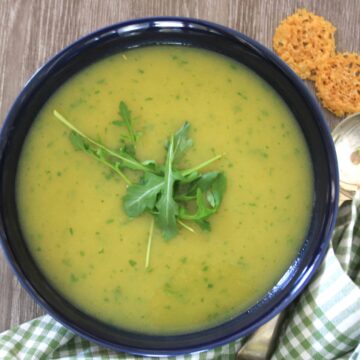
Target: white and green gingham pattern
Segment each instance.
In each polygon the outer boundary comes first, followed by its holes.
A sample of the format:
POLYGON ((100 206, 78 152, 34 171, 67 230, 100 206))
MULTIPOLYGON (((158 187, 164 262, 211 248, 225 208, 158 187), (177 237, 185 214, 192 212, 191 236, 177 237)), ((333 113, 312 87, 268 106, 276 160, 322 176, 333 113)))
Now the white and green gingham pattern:
POLYGON ((273 356, 273 360, 288 359, 360 359, 360 194, 359 192, 353 202, 344 204, 339 211, 336 227, 332 239, 332 244, 321 267, 318 271, 316 276, 296 303, 288 310, 287 321, 284 325, 278 346, 273 356))
MULTIPOLYGON (((312 281, 301 296, 287 311, 287 315, 272 360, 288 360, 295 359, 308 360, 339 359, 360 360, 360 192, 358 192, 353 202, 347 202, 343 204, 340 210, 332 240, 332 244, 323 263, 312 281)), ((4 360, 91 359, 141 359, 142 357, 116 352, 102 348, 72 333, 47 315, 6 331, 0 335, 0 359, 4 360)), ((196 360, 215 359, 220 360, 235 359, 237 350, 245 340, 239 340, 207 352, 177 357, 172 359, 187 359, 196 360)))
MULTIPOLYGON (((12 330, 7 331, 2 334, 0 338, 0 360, 45 360, 52 359, 73 360, 77 359, 96 360, 142 359, 144 357, 122 353, 118 353, 99 346, 75 335, 53 319, 48 315, 39 318, 26 323, 12 330)), ((195 360, 231 359, 241 345, 242 339, 207 352, 182 356, 166 358, 180 360, 184 359, 195 360)))

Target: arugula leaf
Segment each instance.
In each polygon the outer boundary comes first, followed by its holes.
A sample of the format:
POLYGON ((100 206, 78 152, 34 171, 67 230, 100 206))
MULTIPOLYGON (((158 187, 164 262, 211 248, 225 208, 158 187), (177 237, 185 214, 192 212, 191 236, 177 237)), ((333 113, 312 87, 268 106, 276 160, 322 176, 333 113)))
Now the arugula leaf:
MULTIPOLYGON (((109 155, 120 160, 122 167, 126 167, 132 169, 147 172, 151 170, 142 164, 132 156, 123 150, 117 152, 110 149, 106 147, 99 142, 92 139, 86 135, 78 129, 72 124, 63 116, 54 109, 53 115, 59 120, 68 127, 75 133, 83 138, 83 144, 85 144, 85 141, 89 143, 85 146, 90 149, 90 144, 94 146, 102 149, 109 155)), ((70 139, 74 145, 74 139, 72 140, 70 139)))
POLYGON ((200 188, 204 191, 210 189, 214 182, 220 177, 222 173, 216 172, 210 172, 202 174, 196 182, 195 185, 200 188))
POLYGON ((175 190, 175 196, 176 200, 181 201, 190 201, 196 199, 196 191, 198 187, 204 192, 210 189, 215 180, 220 176, 218 172, 210 172, 202 174, 196 173, 192 173, 185 177, 178 175, 180 180, 176 185, 175 190))
POLYGON ((131 142, 134 147, 135 148, 137 137, 136 139, 136 135, 132 126, 132 122, 131 113, 128 108, 124 101, 120 101, 119 106, 119 114, 121 117, 129 133, 129 137, 131 142))
POLYGON ((158 164, 153 160, 139 161, 136 156, 135 144, 140 133, 134 131, 132 124, 132 116, 126 104, 122 100, 119 104, 119 115, 122 119, 111 122, 116 126, 126 126, 128 134, 121 135, 122 147, 118 150, 112 150, 103 145, 100 139, 96 141, 86 135, 55 110, 53 115, 71 130, 69 137, 72 144, 76 150, 81 150, 118 174, 129 185, 123 200, 123 207, 126 214, 130 217, 137 217, 147 212, 154 216, 150 228, 145 263, 145 267, 149 268, 154 221, 155 220, 165 239, 171 239, 179 232, 178 224, 189 231, 194 232, 194 229, 182 220, 194 221, 204 230, 210 231, 211 227, 208 218, 217 212, 221 204, 226 188, 226 176, 221 172, 213 171, 202 173, 198 172, 222 157, 222 155, 217 155, 189 169, 180 169, 176 167, 187 150, 192 146, 192 140, 188 136, 190 125, 187 121, 175 134, 171 136, 165 147, 167 151, 165 164, 158 164), (123 171, 124 169, 140 171, 144 174, 137 184, 132 184, 123 171))
POLYGON ((80 136, 80 135, 73 131, 70 132, 69 138, 71 142, 76 150, 81 150, 86 151, 88 147, 87 146, 85 143, 84 138, 80 136))
POLYGON ((212 204, 212 201, 214 202, 213 203, 212 207, 217 209, 220 207, 226 188, 227 185, 226 180, 224 173, 220 172, 213 182, 209 189, 207 193, 207 198, 209 203, 212 204), (210 202, 210 195, 213 200, 210 202))
POLYGON ((186 121, 183 126, 176 132, 173 138, 174 139, 173 158, 174 156, 173 162, 175 163, 179 161, 184 154, 186 150, 187 150, 193 145, 192 140, 188 137, 188 133, 190 128, 190 124, 186 121))
MULTIPOLYGON (((226 189, 226 179, 223 173, 213 172, 202 175, 200 179, 195 181, 188 190, 187 197, 183 198, 186 202, 194 199, 194 190, 195 192, 196 211, 191 213, 187 210, 186 206, 181 206, 179 210, 179 218, 186 220, 200 221, 205 220, 212 215, 217 212, 221 204, 224 193, 226 189)), ((208 224, 200 223, 203 227, 205 224, 208 228, 208 224)))
POLYGON ((105 150, 101 148, 94 148, 80 135, 76 131, 72 131, 69 136, 71 142, 76 150, 81 150, 97 160, 110 168, 115 172, 130 186, 131 182, 127 177, 121 170, 121 166, 117 162, 113 163, 107 160, 106 154, 107 154, 105 150))
POLYGON ((185 190, 184 190, 188 196, 196 197, 196 189, 199 188, 203 191, 206 191, 210 189, 213 183, 219 175, 219 172, 207 172, 209 173, 200 174, 192 181, 186 184, 185 190))
POLYGON ((196 202, 197 208, 195 212, 194 213, 190 213, 185 207, 181 206, 179 210, 179 216, 181 219, 188 220, 206 220, 206 219, 217 211, 217 209, 208 206, 203 193, 201 189, 197 187, 196 198, 196 202))
POLYGON ((147 210, 152 210, 157 202, 157 198, 159 194, 162 189, 164 182, 163 178, 150 173, 146 173, 142 182, 138 184, 132 185, 127 188, 127 192, 123 199, 124 210, 129 217, 136 217, 142 214, 147 210))
POLYGON ((209 172, 201 175, 193 184, 189 191, 190 194, 194 194, 199 187, 206 195, 207 200, 212 208, 217 208, 220 206, 222 199, 226 189, 226 180, 225 175, 221 172, 209 172))
POLYGON ((197 219, 199 220, 194 220, 200 227, 202 230, 207 231, 211 231, 211 225, 209 221, 207 220, 201 219, 197 219))
POLYGON ((142 162, 142 165, 146 166, 149 170, 156 174, 161 175, 163 174, 163 165, 159 165, 155 160, 146 160, 142 162))
POLYGON ((137 160, 134 156, 130 154, 124 149, 119 151, 118 152, 118 153, 121 157, 121 162, 120 162, 122 167, 130 169, 139 171, 150 172, 150 168, 144 165, 137 160))
POLYGON ((166 240, 173 238, 178 232, 176 221, 176 217, 178 213, 178 205, 173 196, 175 178, 172 166, 173 166, 174 156, 174 136, 172 136, 169 143, 164 171, 164 182, 160 198, 156 205, 157 210, 158 208, 157 222, 162 230, 163 236, 166 240))

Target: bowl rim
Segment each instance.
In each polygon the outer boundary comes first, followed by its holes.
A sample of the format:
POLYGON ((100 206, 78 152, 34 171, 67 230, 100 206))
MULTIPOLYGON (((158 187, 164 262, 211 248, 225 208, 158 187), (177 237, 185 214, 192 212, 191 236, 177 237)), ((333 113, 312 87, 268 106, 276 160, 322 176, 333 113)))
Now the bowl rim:
POLYGON ((53 318, 78 335, 100 345, 116 350, 124 351, 139 355, 154 356, 169 356, 180 355, 208 350, 226 344, 252 332, 275 316, 289 305, 302 291, 308 283, 325 256, 336 219, 339 188, 338 170, 335 150, 329 128, 315 99, 310 93, 300 78, 279 58, 270 50, 256 41, 236 30, 205 20, 184 17, 170 16, 161 16, 159 17, 148 17, 133 19, 112 24, 94 31, 73 42, 58 52, 33 73, 13 103, 0 130, 0 160, 2 159, 11 120, 14 114, 21 105, 23 97, 32 90, 32 86, 39 76, 45 73, 56 63, 67 55, 79 52, 89 44, 100 39, 102 35, 141 24, 148 23, 150 27, 156 24, 171 27, 177 24, 184 28, 192 25, 203 27, 208 31, 215 31, 227 37, 232 37, 237 41, 251 47, 255 51, 265 60, 269 61, 282 71, 308 104, 316 118, 323 137, 324 146, 328 152, 329 164, 329 172, 331 176, 331 198, 327 213, 328 217, 327 225, 323 233, 323 238, 318 252, 314 254, 309 266, 303 271, 295 285, 283 300, 271 309, 267 314, 247 328, 230 336, 222 337, 210 343, 182 347, 178 350, 166 350, 162 351, 129 347, 125 345, 116 345, 103 339, 99 339, 73 323, 66 320, 62 315, 55 312, 26 278, 21 270, 16 264, 16 260, 10 248, 5 243, 4 238, 5 234, 4 227, 0 218, 0 242, 8 262, 22 285, 35 301, 43 307, 53 318))

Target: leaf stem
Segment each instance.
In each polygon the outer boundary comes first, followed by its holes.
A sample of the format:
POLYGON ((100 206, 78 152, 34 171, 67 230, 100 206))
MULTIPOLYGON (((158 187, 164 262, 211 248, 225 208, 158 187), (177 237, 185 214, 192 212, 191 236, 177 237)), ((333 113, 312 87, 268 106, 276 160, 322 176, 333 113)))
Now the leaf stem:
POLYGON ((182 176, 186 176, 207 166, 223 157, 223 155, 218 155, 200 164, 195 166, 195 167, 182 171, 181 174, 182 176))
POLYGON ((177 221, 179 224, 180 225, 189 231, 193 233, 195 233, 195 230, 194 229, 183 222, 181 220, 177 219, 177 221))
POLYGON ((154 216, 151 220, 150 228, 149 233, 147 248, 145 263, 145 266, 146 270, 149 266, 150 262, 150 257, 152 241, 153 236, 154 222, 154 216))
POLYGON ((91 152, 86 152, 90 155, 95 159, 99 161, 110 168, 120 176, 125 182, 128 186, 132 185, 132 183, 126 175, 119 169, 115 166, 109 162, 103 159, 99 159, 96 155, 91 152))
POLYGON ((86 135, 72 124, 63 116, 56 110, 53 110, 53 115, 65 125, 79 135, 94 145, 105 151, 112 156, 117 158, 130 165, 137 168, 142 171, 147 172, 151 171, 145 166, 138 162, 125 157, 115 152, 92 139, 86 135))

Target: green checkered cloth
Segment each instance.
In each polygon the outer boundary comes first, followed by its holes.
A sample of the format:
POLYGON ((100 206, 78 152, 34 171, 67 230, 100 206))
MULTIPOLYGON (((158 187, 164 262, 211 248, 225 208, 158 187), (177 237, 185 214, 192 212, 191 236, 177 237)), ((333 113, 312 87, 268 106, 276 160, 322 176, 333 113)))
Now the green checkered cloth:
MULTIPOLYGON (((345 202, 340 209, 331 245, 324 261, 313 280, 296 302, 287 310, 287 314, 272 360, 291 359, 320 359, 360 359, 360 192, 358 192, 354 200, 345 202)), ((112 351, 101 347, 77 336, 50 317, 46 315, 0 334, 0 360, 6 360, 89 359, 141 359, 142 357, 112 351)), ((245 340, 241 339, 231 343, 206 352, 181 356, 171 359, 218 359, 235 359, 236 353, 245 340)))

